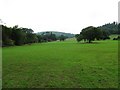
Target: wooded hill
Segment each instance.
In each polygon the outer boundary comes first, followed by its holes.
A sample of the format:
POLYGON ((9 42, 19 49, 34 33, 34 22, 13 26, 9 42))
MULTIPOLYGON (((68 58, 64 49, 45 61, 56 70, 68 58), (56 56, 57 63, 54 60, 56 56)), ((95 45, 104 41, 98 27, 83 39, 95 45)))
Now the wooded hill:
POLYGON ((101 29, 101 30, 105 30, 107 33, 112 34, 120 34, 120 30, 117 30, 120 28, 120 24, 116 23, 118 22, 112 22, 114 23, 110 23, 97 27, 101 29))
POLYGON ((36 34, 40 35, 44 34, 48 32, 52 32, 53 35, 54 33, 57 37, 61 37, 59 36, 63 35, 67 37, 70 38, 74 37, 74 34, 62 32, 54 31, 45 31, 43 32, 39 32, 36 34))

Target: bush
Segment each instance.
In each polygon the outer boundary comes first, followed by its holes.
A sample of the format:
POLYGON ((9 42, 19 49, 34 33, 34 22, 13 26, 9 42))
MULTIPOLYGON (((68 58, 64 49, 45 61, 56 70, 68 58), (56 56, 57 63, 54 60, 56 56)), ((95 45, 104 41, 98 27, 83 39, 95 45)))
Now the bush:
POLYGON ((116 37, 118 38, 113 38, 113 40, 120 40, 120 36, 116 37))
POLYGON ((117 38, 113 38, 113 40, 117 40, 117 38))
POLYGON ((117 40, 120 40, 120 36, 116 37, 119 39, 117 40))
POLYGON ((3 46, 13 46, 14 45, 14 41, 10 39, 7 39, 7 40, 3 42, 3 46))
POLYGON ((103 40, 110 39, 110 37, 108 36, 103 36, 101 39, 103 40))
POLYGON ((106 39, 110 39, 110 37, 106 37, 106 39))

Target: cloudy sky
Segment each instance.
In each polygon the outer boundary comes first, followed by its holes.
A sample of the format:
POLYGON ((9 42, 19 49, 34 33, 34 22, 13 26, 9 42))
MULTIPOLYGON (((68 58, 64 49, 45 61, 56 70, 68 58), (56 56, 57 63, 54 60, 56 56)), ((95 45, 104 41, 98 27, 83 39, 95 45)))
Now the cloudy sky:
POLYGON ((33 28, 34 32, 49 31, 58 31, 74 33, 74 34, 78 33, 84 28, 88 26, 99 26, 109 22, 118 21, 118 1, 120 0, 0 0, 0 19, 8 26, 20 25, 18 26, 21 27, 33 28))

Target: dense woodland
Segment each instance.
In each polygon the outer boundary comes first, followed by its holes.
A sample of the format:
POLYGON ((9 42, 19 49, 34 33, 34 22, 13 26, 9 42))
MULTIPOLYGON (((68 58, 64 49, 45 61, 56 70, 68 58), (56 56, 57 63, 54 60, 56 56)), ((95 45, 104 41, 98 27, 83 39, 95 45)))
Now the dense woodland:
POLYGON ((110 23, 97 27, 99 28, 106 31, 108 34, 120 34, 120 30, 117 29, 120 28, 120 24, 116 23, 118 22, 112 22, 114 23, 110 23))
MULTIPOLYGON (((21 45, 35 43, 49 42, 58 40, 63 41, 67 38, 73 37, 74 35, 71 34, 71 37, 70 34, 66 34, 68 35, 70 36, 65 36, 65 34, 64 33, 60 34, 57 31, 57 33, 56 35, 56 32, 48 32, 36 33, 35 34, 33 30, 29 28, 25 28, 19 27, 17 25, 13 27, 9 27, 2 25, 1 24, 2 28, 2 46, 6 46, 21 45), (57 34, 59 34, 59 36, 57 35, 57 34)), ((94 39, 98 40, 102 40, 109 39, 109 35, 114 34, 120 34, 120 31, 117 29, 120 28, 120 24, 119 24, 115 22, 112 23, 106 24, 102 26, 98 27, 96 27, 90 26, 83 29, 82 30, 80 33, 81 34, 76 34, 75 36, 77 40, 78 42, 82 40, 83 40, 90 43, 90 42, 96 40, 94 39)))

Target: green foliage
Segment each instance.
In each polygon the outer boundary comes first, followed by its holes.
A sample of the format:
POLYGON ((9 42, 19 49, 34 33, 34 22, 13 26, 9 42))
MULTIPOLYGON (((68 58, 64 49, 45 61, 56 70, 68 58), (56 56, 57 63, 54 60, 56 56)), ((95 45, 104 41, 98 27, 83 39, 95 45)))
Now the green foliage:
POLYGON ((6 46, 10 45, 11 46, 13 44, 11 39, 12 35, 12 29, 2 25, 2 43, 3 41, 2 46, 6 46))
POLYGON ((120 24, 119 24, 115 22, 111 23, 110 23, 100 26, 101 27, 97 27, 109 33, 110 34, 120 34, 120 30, 117 29, 120 27, 120 24))
POLYGON ((19 28, 14 28, 13 26, 12 33, 12 40, 16 41, 15 42, 15 45, 23 45, 25 42, 26 34, 19 28))
POLYGON ((40 44, 42 41, 42 36, 41 35, 37 35, 38 41, 40 44))
POLYGON ((60 41, 63 41, 67 38, 63 35, 61 35, 59 38, 60 41))
POLYGON ((42 40, 40 41, 47 42, 56 41, 57 40, 56 35, 51 32, 45 32, 40 35, 42 40))
MULTIPOLYGON (((56 35, 56 38, 58 38, 62 35, 63 35, 69 38, 73 38, 74 36, 74 34, 61 32, 53 31, 46 31, 49 32, 53 32, 51 33, 56 35)), ((45 32, 39 32, 36 34, 41 35, 44 33, 47 33, 45 32)))
POLYGON ((101 35, 100 29, 99 31, 97 28, 90 26, 82 30, 81 34, 82 34, 84 40, 88 40, 89 43, 92 43, 90 42, 95 40, 95 38, 100 39, 101 35))
POLYGON ((75 36, 78 42, 82 40, 86 41, 90 43, 92 42, 90 41, 99 40, 103 39, 101 40, 110 39, 107 33, 106 31, 105 33, 105 31, 95 27, 91 26, 90 26, 88 27, 87 27, 83 29, 82 30, 80 33, 81 34, 78 34, 75 36))
POLYGON ((31 33, 27 33, 26 37, 27 43, 37 43, 38 42, 38 38, 36 34, 31 33))
POLYGON ((52 33, 54 32, 44 32, 41 34, 37 34, 41 36, 39 37, 43 40, 40 41, 45 42, 49 42, 58 40, 63 41, 67 38, 69 38, 63 35, 58 36, 60 37, 56 36, 57 35, 52 33))
POLYGON ((2 46, 20 45, 22 45, 32 43, 37 43, 38 42, 38 38, 36 34, 34 34, 32 29, 24 28, 20 28, 17 26, 11 27, 13 28, 5 26, 2 25, 2 43, 3 41, 2 46))
POLYGON ((120 36, 116 37, 118 38, 113 38, 113 40, 120 40, 120 36))
POLYGON ((2 30, 3 37, 2 35, 3 46, 19 45, 29 44, 34 43, 38 43, 39 41, 39 43, 43 42, 47 42, 56 41, 57 39, 56 35, 51 32, 46 32, 40 35, 33 33, 33 30, 28 28, 20 28, 17 26, 12 27, 14 28, 10 28, 6 26, 2 26, 3 27, 2 30))
POLYGON ((3 47, 4 45, 9 46, 13 46, 14 45, 14 41, 10 39, 6 39, 3 43, 3 47))
POLYGON ((79 34, 76 34, 75 36, 78 42, 79 42, 83 39, 83 35, 79 34))
POLYGON ((110 39, 109 34, 109 33, 104 30, 100 30, 102 31, 102 35, 100 39, 104 40, 109 39, 110 39))

